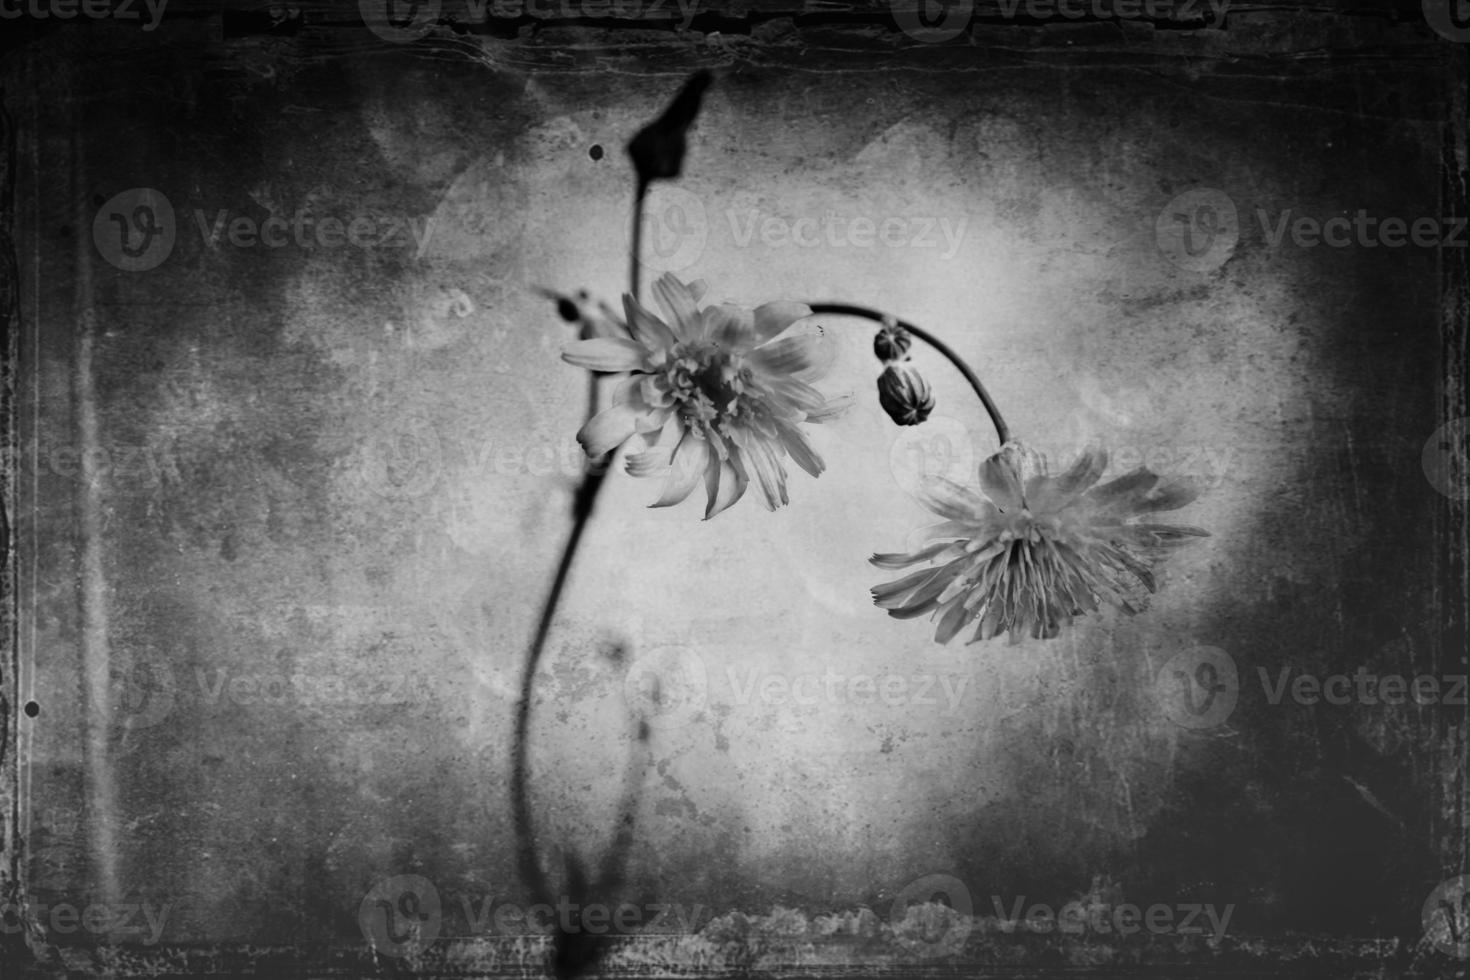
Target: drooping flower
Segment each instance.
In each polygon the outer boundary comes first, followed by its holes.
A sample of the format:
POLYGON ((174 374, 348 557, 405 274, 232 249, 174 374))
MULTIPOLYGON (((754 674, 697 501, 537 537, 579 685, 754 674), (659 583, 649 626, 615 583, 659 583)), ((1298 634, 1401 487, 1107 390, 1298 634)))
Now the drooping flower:
POLYGON ((872 589, 875 603, 897 618, 914 618, 931 612, 939 616, 935 639, 944 644, 972 623, 977 624, 971 643, 1011 632, 1011 639, 1054 637, 1071 618, 1112 603, 1133 614, 1156 588, 1151 568, 1173 547, 1209 533, 1192 526, 1162 524, 1140 519, 1151 513, 1178 509, 1197 497, 1197 488, 1185 482, 1167 481, 1143 467, 1096 486, 1108 460, 1104 450, 1087 449, 1065 473, 1050 476, 1040 459, 1012 441, 979 466, 981 493, 942 478, 925 481, 924 504, 946 520, 924 532, 935 543, 910 554, 877 554, 870 560, 880 568, 899 569, 929 561, 939 564, 872 589))
POLYGON ((820 330, 792 326, 812 313, 804 304, 774 301, 752 310, 726 305, 699 308, 703 284, 688 285, 667 273, 653 284, 653 292, 668 321, 654 316, 629 295, 624 298, 629 338, 605 337, 579 341, 564 347, 563 358, 575 365, 602 372, 632 372, 614 393, 611 405, 591 419, 577 435, 588 457, 598 458, 638 436, 644 447, 627 458, 626 471, 635 477, 666 476, 663 492, 653 506, 670 506, 686 499, 702 479, 707 493, 706 520, 740 499, 753 475, 770 510, 787 502, 785 455, 815 478, 826 468, 800 428, 804 422, 820 423, 834 417, 845 406, 827 398, 810 385, 829 369, 830 351, 820 330))

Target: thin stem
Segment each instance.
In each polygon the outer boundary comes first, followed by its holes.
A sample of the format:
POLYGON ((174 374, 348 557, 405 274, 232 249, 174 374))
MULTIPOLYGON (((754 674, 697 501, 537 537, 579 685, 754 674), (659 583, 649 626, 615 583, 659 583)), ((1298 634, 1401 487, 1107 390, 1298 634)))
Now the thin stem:
POLYGON ((641 243, 643 223, 643 210, 649 183, 647 179, 639 178, 635 193, 635 201, 633 211, 633 225, 631 233, 630 282, 630 292, 634 299, 638 300, 640 296, 641 266, 641 243))
POLYGON ((1011 439, 1009 430, 997 406, 976 374, 963 359, 946 344, 934 335, 910 323, 869 308, 850 304, 836 303, 814 303, 809 305, 815 314, 847 315, 865 318, 880 323, 891 322, 926 343, 944 357, 961 372, 981 401, 995 429, 999 442, 1003 446, 1011 439))
MULTIPOLYGON (((612 452, 591 463, 575 493, 573 525, 544 604, 523 672, 513 737, 511 792, 514 827, 519 841, 518 860, 520 875, 532 890, 535 901, 550 905, 553 899, 540 863, 529 802, 528 739, 534 681, 551 627, 583 534, 592 514, 595 502, 607 474, 612 452)), ((630 292, 636 301, 640 294, 640 264, 642 215, 648 182, 640 180, 635 195, 633 210, 633 238, 630 271, 630 292)), ((589 420, 598 410, 599 376, 593 372, 589 377, 589 420)))

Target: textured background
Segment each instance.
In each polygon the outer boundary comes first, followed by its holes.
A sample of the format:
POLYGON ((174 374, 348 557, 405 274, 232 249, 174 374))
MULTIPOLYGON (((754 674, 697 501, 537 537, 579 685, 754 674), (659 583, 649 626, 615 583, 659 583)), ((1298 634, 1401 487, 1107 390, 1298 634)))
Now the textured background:
MULTIPOLYGON (((994 439, 960 379, 920 352, 940 405, 928 431, 901 433, 877 409, 867 326, 832 320, 841 355, 826 390, 857 392, 857 408, 815 436, 830 469, 818 482, 794 472, 790 507, 766 514, 754 496, 707 524, 696 505, 648 511, 657 486, 614 475, 601 499, 548 651, 532 736, 533 796, 545 843, 594 860, 607 842, 628 756, 628 672, 614 647, 701 679, 656 720, 630 867, 634 893, 719 910, 878 908, 924 873, 958 877, 981 913, 1019 896, 1060 904, 1102 879, 1128 901, 1234 903, 1233 931, 1415 932, 1421 903, 1459 854, 1454 710, 1270 703, 1256 671, 1464 673, 1463 637, 1439 610, 1443 501, 1419 465, 1438 420, 1439 270, 1435 249, 1271 246, 1258 215, 1439 215, 1446 61, 1341 57, 1302 70, 1283 53, 1327 40, 1352 49, 1352 24, 1304 39, 1243 19, 1235 30, 1137 41, 1133 31, 1052 33, 965 52, 902 41, 890 58, 854 56, 872 37, 764 21, 749 37, 650 32, 602 57, 577 46, 601 35, 562 27, 524 39, 387 45, 364 31, 230 38, 205 17, 166 22, 146 41, 112 23, 39 33, 0 62, 20 141, 19 209, 26 348, 22 374, 23 692, 41 707, 25 730, 29 893, 37 903, 170 902, 165 942, 356 942, 362 896, 386 875, 423 875, 445 902, 444 935, 472 933, 462 901, 521 899, 505 785, 518 669, 568 524, 585 382, 557 353, 570 334, 531 286, 586 287, 611 299, 624 287, 631 179, 621 145, 701 62, 722 68, 692 139, 685 179, 652 199, 652 265, 707 279, 716 300, 831 299, 878 306, 936 330, 976 364, 1022 439, 1062 461, 1087 439, 1208 488, 1179 518, 1214 532, 1167 563, 1149 613, 1093 617, 1054 642, 937 647, 926 624, 891 621, 869 605, 870 552, 898 550, 927 515, 907 492, 920 470, 968 473, 994 439), (1168 660, 1212 646, 1239 668, 1239 705, 1218 728, 1181 727, 1153 680, 1168 660), (1239 211, 1239 243, 1195 269, 1160 243, 1155 223, 1178 193, 1220 191, 1239 211), (174 210, 172 249, 155 269, 127 271, 93 226, 134 188, 153 188, 174 210), (418 228, 375 247, 231 244, 229 221, 301 214, 418 228), (828 675, 906 678, 892 705, 838 691, 803 705, 758 693, 828 675), (799 219, 836 222, 810 247, 772 237, 799 219), (891 243, 854 244, 851 221, 893 226, 891 243)), ((1376 51, 1406 39, 1440 52, 1413 23, 1372 35, 1376 51)))

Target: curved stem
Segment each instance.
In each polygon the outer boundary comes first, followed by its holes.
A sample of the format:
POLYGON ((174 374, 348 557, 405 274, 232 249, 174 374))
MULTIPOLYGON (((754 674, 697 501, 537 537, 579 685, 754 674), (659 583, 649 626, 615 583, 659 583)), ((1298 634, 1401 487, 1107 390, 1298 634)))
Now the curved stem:
MULTIPOLYGON (((513 737, 511 792, 514 828, 519 841, 518 860, 520 876, 532 889, 534 901, 550 905, 553 901, 540 861, 529 803, 528 780, 528 739, 534 681, 550 630, 583 534, 608 471, 611 457, 610 453, 591 464, 575 494, 573 525, 544 603, 522 676, 513 737)), ((642 214, 648 182, 639 180, 633 208, 632 257, 630 268, 630 292, 636 301, 640 294, 640 263, 642 214)), ((598 411, 599 376, 593 372, 589 377, 589 421, 598 411)))
POLYGON ((997 406, 978 377, 965 361, 946 344, 934 335, 910 323, 869 308, 850 304, 836 303, 808 303, 815 314, 849 315, 868 319, 878 323, 893 322, 899 327, 927 344, 943 356, 960 371, 980 399, 996 431, 999 442, 1003 446, 1011 440, 1010 432, 997 406))

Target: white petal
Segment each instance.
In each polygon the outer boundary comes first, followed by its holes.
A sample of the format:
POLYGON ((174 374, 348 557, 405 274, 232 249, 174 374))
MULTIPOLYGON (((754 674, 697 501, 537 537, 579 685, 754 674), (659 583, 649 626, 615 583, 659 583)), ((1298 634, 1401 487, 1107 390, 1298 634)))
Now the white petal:
POLYGON ((646 414, 642 409, 623 403, 615 403, 586 422, 576 437, 589 458, 597 458, 616 448, 633 435, 639 422, 646 414))
POLYGON ((805 304, 791 301, 777 301, 764 304, 756 308, 753 313, 755 332, 760 341, 771 339, 799 320, 812 315, 812 309, 805 304))
POLYGON ((972 490, 942 477, 928 477, 920 481, 917 494, 924 505, 934 513, 952 520, 970 521, 980 517, 989 507, 988 502, 972 490))
POLYGON ((631 339, 614 337, 599 337, 570 343, 563 348, 562 356, 565 361, 574 365, 596 371, 611 372, 633 371, 643 366, 647 351, 643 345, 631 339))
POLYGON ((708 467, 706 473, 707 505, 705 519, 707 520, 724 511, 742 497, 748 485, 749 479, 742 463, 739 450, 732 449, 727 460, 708 467))
POLYGON ((979 468, 979 477, 982 489, 988 498, 1004 511, 1008 512, 1021 509, 1023 505, 1021 482, 1011 457, 1003 451, 986 459, 979 468))
POLYGON ((836 346, 828 342, 821 333, 799 328, 787 332, 761 345, 750 353, 749 358, 766 371, 777 376, 789 376, 806 381, 816 380, 829 371, 835 358, 836 346))
POLYGON ((662 495, 651 507, 670 506, 684 501, 698 484, 710 460, 709 448, 705 440, 686 433, 672 457, 670 473, 662 495))
POLYGON ((664 322, 649 312, 631 296, 624 294, 624 306, 628 327, 633 337, 650 349, 671 347, 675 342, 674 333, 664 322))
POLYGON ((690 288, 671 273, 665 273, 651 285, 656 300, 669 318, 669 323, 675 334, 684 339, 694 339, 697 335, 699 321, 696 298, 690 288))
POLYGON ((625 469, 630 476, 639 478, 664 475, 670 470, 673 449, 667 446, 661 446, 630 455, 626 458, 625 469))
POLYGON ((781 426, 779 430, 781 441, 794 462, 812 477, 819 477, 825 468, 824 462, 807 441, 805 435, 793 426, 781 426))
POLYGON ((755 471, 755 476, 764 496, 768 509, 773 510, 789 502, 786 487, 786 471, 762 438, 753 435, 745 441, 744 449, 755 471))

